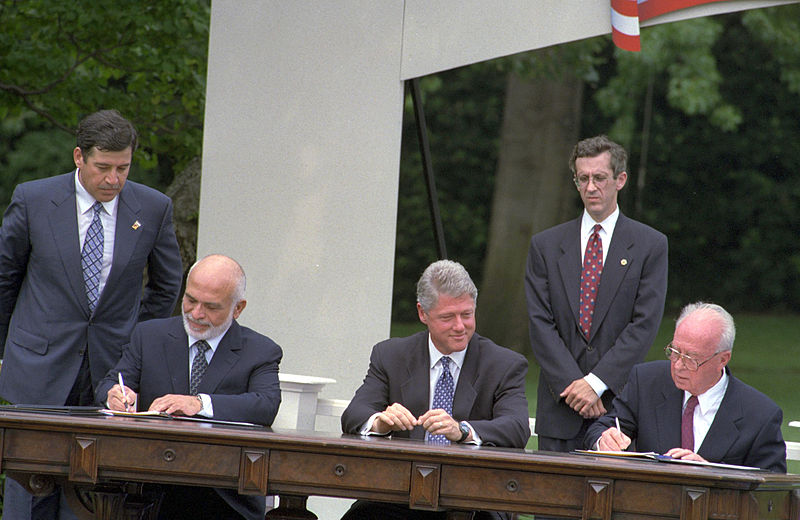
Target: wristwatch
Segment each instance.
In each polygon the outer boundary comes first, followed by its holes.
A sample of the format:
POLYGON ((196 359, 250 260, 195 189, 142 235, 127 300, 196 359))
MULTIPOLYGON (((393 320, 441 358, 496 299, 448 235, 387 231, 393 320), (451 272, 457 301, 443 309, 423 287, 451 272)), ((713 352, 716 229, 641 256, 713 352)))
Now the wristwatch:
POLYGON ((460 443, 466 440, 470 434, 471 431, 469 427, 465 421, 463 421, 459 423, 461 433, 461 437, 456 441, 460 443))

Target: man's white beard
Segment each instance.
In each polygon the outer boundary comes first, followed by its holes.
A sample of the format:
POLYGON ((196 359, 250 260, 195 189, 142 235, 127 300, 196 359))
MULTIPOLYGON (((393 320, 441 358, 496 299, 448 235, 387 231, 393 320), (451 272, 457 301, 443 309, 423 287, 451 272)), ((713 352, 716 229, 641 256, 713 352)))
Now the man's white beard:
POLYGON ((186 334, 198 340, 208 340, 216 337, 224 333, 231 324, 233 319, 234 308, 232 307, 228 318, 221 324, 215 327, 209 322, 202 320, 192 320, 190 313, 183 313, 183 322, 186 334), (192 330, 190 326, 190 322, 202 325, 207 325, 208 327, 205 331, 199 332, 192 330))

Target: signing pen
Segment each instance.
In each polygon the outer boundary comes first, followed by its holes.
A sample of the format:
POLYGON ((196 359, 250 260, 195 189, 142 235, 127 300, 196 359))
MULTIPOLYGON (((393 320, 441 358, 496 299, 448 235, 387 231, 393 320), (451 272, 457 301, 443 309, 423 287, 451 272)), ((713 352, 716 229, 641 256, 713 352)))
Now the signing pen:
POLYGON ((122 374, 121 372, 118 372, 118 378, 119 386, 120 386, 123 398, 123 403, 125 407, 125 411, 129 411, 129 406, 127 400, 127 396, 125 391, 125 387, 122 374))
MULTIPOLYGON (((620 424, 617 416, 616 418, 615 416, 616 428, 619 433, 623 433, 621 431, 620 424)), ((121 375, 120 376, 121 378, 121 375)))

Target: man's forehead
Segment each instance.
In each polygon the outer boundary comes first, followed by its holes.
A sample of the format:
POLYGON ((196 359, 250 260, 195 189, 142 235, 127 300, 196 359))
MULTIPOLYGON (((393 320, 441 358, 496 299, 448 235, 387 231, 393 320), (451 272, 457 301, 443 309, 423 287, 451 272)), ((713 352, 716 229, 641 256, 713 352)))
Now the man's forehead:
POLYGON ((444 294, 439 295, 436 303, 431 310, 431 312, 441 311, 464 310, 475 309, 475 302, 470 294, 465 293, 459 296, 455 296, 444 294))

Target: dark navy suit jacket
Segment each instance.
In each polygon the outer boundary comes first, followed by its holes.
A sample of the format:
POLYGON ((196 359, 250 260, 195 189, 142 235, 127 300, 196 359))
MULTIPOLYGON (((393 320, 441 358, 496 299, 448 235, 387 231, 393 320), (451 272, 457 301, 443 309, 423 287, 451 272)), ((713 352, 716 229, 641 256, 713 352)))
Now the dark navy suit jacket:
MULTIPOLYGON (((709 430, 697 453, 708 461, 756 467, 786 473, 786 447, 781 433, 782 411, 769 397, 732 376, 726 367, 730 377, 726 392, 709 430)), ((620 396, 614 400, 613 409, 594 423, 587 432, 584 443, 587 448, 593 447, 604 430, 615 425, 615 417, 619 418, 621 428, 635 443, 635 450, 662 453, 681 445, 681 421, 684 392, 676 387, 671 377, 669 360, 645 363, 634 367, 629 380, 620 396)))
POLYGON ((74 180, 75 172, 17 185, 0 229, 0 355, 4 358, 0 375, 0 396, 13 403, 62 405, 74 383, 87 347, 93 387, 118 360, 136 323, 143 320, 170 316, 177 300, 183 275, 180 254, 173 227, 171 200, 160 192, 128 180, 119 195, 113 258, 110 272, 94 313, 90 315, 82 274, 74 180), (147 285, 142 290, 144 270, 148 273, 147 285))
POLYGON ((634 364, 641 362, 654 341, 663 314, 667 285, 667 239, 663 234, 620 213, 603 268, 589 338, 584 336, 579 326, 579 290, 581 271, 580 218, 551 228, 533 236, 529 251, 525 282, 532 350, 541 368, 538 389, 536 431, 539 435, 560 439, 574 439, 583 424, 583 418, 565 403, 560 394, 570 383, 592 372, 609 387, 602 397, 606 407, 610 407, 612 398, 621 391, 634 364))
MULTIPOLYGON (((277 413, 281 399, 278 370, 282 355, 282 349, 270 339, 234 321, 220 342, 198 387, 198 392, 210 395, 215 419, 271 425, 277 413)), ((189 342, 181 316, 144 322, 135 328, 129 345, 118 363, 97 386, 96 401, 104 407, 109 389, 118 381, 118 372, 122 373, 126 385, 138 393, 138 410, 147 410, 155 399, 166 394, 189 395, 189 342)), ((233 490, 217 489, 218 493, 235 509, 248 518, 265 518, 265 498, 239 495, 233 490)))
MULTIPOLYGON (((468 420, 485 445, 523 448, 530 437, 528 404, 525 394, 525 379, 527 371, 527 360, 518 353, 497 345, 487 338, 474 334, 469 343, 454 395, 452 417, 459 421, 468 420)), ((373 346, 367 375, 342 416, 342 428, 345 433, 358 433, 369 417, 396 402, 407 408, 417 418, 429 409, 430 397, 430 363, 427 330, 408 337, 390 339, 373 346)), ((392 436, 424 439, 425 430, 418 426, 414 430, 393 432, 392 436)))

